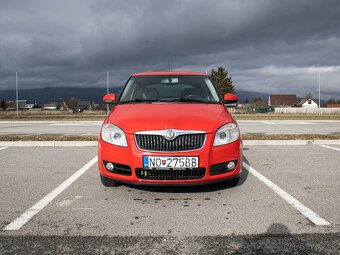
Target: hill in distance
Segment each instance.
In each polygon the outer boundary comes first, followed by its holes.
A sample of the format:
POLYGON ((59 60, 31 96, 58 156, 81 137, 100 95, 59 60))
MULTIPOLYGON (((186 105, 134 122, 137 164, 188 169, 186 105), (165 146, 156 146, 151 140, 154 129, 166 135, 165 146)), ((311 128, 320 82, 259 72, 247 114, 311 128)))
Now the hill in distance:
MULTIPOLYGON (((76 97, 85 100, 93 100, 97 103, 102 102, 102 98, 106 93, 106 89, 93 87, 88 88, 66 87, 54 87, 50 88, 34 89, 29 89, 19 90, 19 99, 26 99, 28 102, 33 103, 36 101, 39 103, 57 102, 65 100, 72 97, 76 97)), ((263 93, 243 91, 235 91, 239 98, 239 102, 244 102, 248 98, 249 102, 253 101, 255 97, 262 97, 266 102, 268 99, 268 95, 263 93)), ((0 100, 4 99, 7 100, 15 100, 15 90, 0 90, 0 100)), ((114 88, 110 88, 110 92, 118 94, 122 91, 122 87, 118 87, 114 88)))
MULTIPOLYGON (((39 103, 60 102, 69 98, 74 97, 79 98, 82 100, 92 100, 97 103, 101 103, 103 97, 106 93, 106 89, 93 87, 88 88, 68 87, 53 87, 51 88, 33 89, 29 89, 19 90, 19 99, 24 99, 28 101, 26 102, 33 103, 36 101, 39 103)), ((0 100, 4 99, 7 100, 15 100, 15 90, 0 90, 0 100)), ((114 93, 119 94, 122 88, 121 86, 116 88, 110 88, 110 93, 114 93)))
POLYGON ((260 97, 266 102, 268 102, 269 95, 267 94, 256 92, 248 91, 236 90, 235 93, 238 97, 239 101, 239 103, 245 103, 246 100, 248 100, 248 102, 253 102, 253 101, 256 97, 260 97))
MULTIPOLYGON (((82 100, 92 100, 97 103, 101 103, 103 97, 106 93, 106 88, 91 87, 87 88, 71 87, 49 87, 51 88, 31 89, 27 89, 19 90, 19 99, 26 99, 28 103, 33 103, 36 101, 39 103, 59 102, 67 99, 72 97, 76 97, 82 100)), ((251 102, 257 97, 261 97, 267 103, 269 95, 264 93, 255 92, 249 91, 236 90, 235 93, 239 99, 239 103, 244 103, 248 99, 249 102, 251 102)), ((0 90, 0 100, 4 99, 7 100, 15 100, 15 90, 0 90)), ((118 95, 121 91, 123 87, 116 87, 114 88, 110 88, 110 93, 115 93, 118 95)), ((326 101, 322 100, 322 103, 326 103, 326 101)))

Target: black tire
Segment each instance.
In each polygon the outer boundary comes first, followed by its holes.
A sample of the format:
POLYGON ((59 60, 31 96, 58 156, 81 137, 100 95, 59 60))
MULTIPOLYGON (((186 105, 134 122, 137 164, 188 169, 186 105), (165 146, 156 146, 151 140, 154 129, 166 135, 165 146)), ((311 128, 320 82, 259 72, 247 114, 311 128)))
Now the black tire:
POLYGON ((118 185, 117 182, 109 178, 103 177, 105 176, 100 175, 101 183, 106 187, 114 187, 118 185))
POLYGON ((238 177, 227 181, 226 184, 230 186, 237 186, 240 180, 240 177, 238 177))

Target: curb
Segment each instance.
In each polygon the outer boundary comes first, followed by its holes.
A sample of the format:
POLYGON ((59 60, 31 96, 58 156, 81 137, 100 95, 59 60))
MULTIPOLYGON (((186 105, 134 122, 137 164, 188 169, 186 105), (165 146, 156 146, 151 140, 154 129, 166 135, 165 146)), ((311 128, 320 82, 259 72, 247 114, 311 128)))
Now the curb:
POLYGON ((333 144, 338 145, 340 144, 340 140, 244 140, 243 143, 244 146, 261 145, 275 146, 288 145, 329 145, 333 144))
POLYGON ((99 141, 11 141, 5 142, 0 142, 0 147, 92 147, 97 146, 98 142, 99 141))
MULTIPOLYGON (((98 141, 5 141, 1 142, 0 140, 0 147, 94 147, 98 145, 98 141)), ((340 140, 244 140, 243 143, 244 146, 273 146, 294 145, 340 145, 340 140)))

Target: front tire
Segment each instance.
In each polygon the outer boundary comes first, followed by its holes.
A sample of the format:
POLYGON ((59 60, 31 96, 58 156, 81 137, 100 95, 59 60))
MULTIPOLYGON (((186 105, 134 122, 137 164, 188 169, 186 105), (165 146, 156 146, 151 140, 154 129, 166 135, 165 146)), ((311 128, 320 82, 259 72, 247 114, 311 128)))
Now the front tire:
POLYGON ((105 177, 104 176, 100 175, 101 183, 106 187, 116 187, 118 185, 117 182, 109 178, 105 177))

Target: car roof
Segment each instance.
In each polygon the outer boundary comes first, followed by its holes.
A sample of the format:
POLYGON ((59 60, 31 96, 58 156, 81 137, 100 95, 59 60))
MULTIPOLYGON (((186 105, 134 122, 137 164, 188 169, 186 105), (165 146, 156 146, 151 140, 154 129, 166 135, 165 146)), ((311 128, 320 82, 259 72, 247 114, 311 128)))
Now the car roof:
POLYGON ((196 72, 192 72, 174 71, 166 71, 162 72, 145 72, 135 73, 130 76, 153 76, 170 75, 193 76, 208 76, 208 74, 204 73, 196 72))

